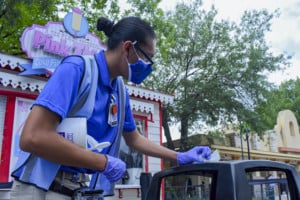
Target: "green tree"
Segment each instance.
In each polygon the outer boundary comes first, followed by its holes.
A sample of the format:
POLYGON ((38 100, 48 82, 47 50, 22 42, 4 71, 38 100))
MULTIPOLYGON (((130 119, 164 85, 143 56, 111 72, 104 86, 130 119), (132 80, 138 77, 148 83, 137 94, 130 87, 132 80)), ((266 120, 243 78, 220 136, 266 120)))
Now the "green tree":
POLYGON ((26 0, 22 1, 14 0, 5 0, 0 2, 0 37, 2 42, 0 44, 0 52, 15 55, 25 56, 20 47, 20 43, 19 39, 26 28, 32 26, 33 24, 44 25, 49 21, 61 21, 62 14, 70 12, 72 8, 76 6, 83 10, 84 14, 90 25, 90 31, 101 37, 101 34, 96 31, 96 23, 99 16, 106 16, 116 20, 120 14, 120 8, 118 4, 118 0, 113 0, 109 1, 105 0, 98 1, 86 0, 71 0, 67 1, 61 0, 26 0))
MULTIPOLYGON (((152 78, 146 85, 170 94, 175 94, 175 103, 171 106, 164 107, 164 119, 173 119, 181 124, 181 150, 187 147, 187 136, 191 133, 192 127, 197 127, 199 120, 208 124, 215 125, 223 121, 242 121, 248 124, 256 123, 254 109, 258 102, 264 98, 264 94, 271 86, 266 77, 265 72, 271 72, 281 68, 284 64, 284 60, 283 56, 274 56, 270 51, 265 40, 265 32, 270 30, 271 19, 278 14, 276 12, 271 14, 264 10, 260 11, 248 11, 244 13, 240 24, 223 20, 219 21, 216 18, 217 12, 214 7, 207 11, 201 9, 201 0, 196 0, 188 4, 182 3, 177 5, 175 11, 168 14, 167 18, 169 23, 173 25, 175 31, 171 31, 166 35, 169 47, 163 51, 167 52, 160 57, 159 64, 152 78)), ((163 122, 164 130, 168 129, 170 121, 163 122)), ((170 134, 166 139, 171 138, 170 134)))
POLYGON ((269 31, 271 20, 277 13, 269 13, 265 11, 254 11, 245 13, 239 25, 225 20, 220 21, 216 19, 217 12, 213 7, 207 11, 201 9, 201 0, 195 0, 187 4, 178 4, 175 11, 166 14, 159 7, 160 0, 128 0, 129 8, 125 10, 121 10, 117 0, 108 1, 104 0, 97 1, 87 0, 50 0, 46 1, 26 0, 21 2, 14 0, 5 0, 0 3, 0 38, 4 41, 0 43, 0 51, 6 53, 17 55, 22 55, 19 39, 25 28, 35 24, 45 25, 46 21, 58 21, 62 14, 68 12, 75 6, 81 8, 90 25, 90 31, 103 38, 101 34, 95 31, 95 24, 99 16, 106 16, 116 21, 122 17, 130 15, 140 16, 148 21, 155 29, 157 33, 157 52, 155 60, 154 72, 145 83, 147 87, 170 94, 175 94, 175 105, 163 105, 163 126, 166 134, 169 148, 173 148, 172 140, 169 126, 171 122, 181 122, 182 149, 186 146, 187 136, 191 133, 192 127, 196 127, 199 121, 214 125, 222 121, 238 120, 250 124, 255 124, 256 113, 254 108, 259 101, 264 98, 265 91, 269 90, 270 84, 266 81, 265 72, 271 72, 280 68, 284 61, 282 56, 275 57, 269 50, 264 38, 265 32, 269 31))
MULTIPOLYGON (((133 15, 141 17, 150 23, 155 30, 157 35, 157 49, 156 54, 154 60, 156 63, 153 67, 154 72, 158 70, 158 73, 162 72, 163 74, 167 71, 163 70, 166 66, 170 67, 170 63, 168 63, 169 51, 174 45, 176 42, 174 37, 171 37, 176 31, 171 18, 165 14, 163 10, 159 6, 160 0, 128 0, 127 2, 132 6, 124 12, 124 15, 133 15)), ((170 83, 164 81, 163 75, 158 77, 154 75, 150 75, 142 84, 149 88, 170 94, 174 91, 168 87, 175 87, 170 83)), ((170 119, 170 105, 165 104, 162 109, 163 113, 163 117, 162 121, 166 138, 167 138, 168 147, 174 150, 174 145, 172 141, 170 129, 169 125, 170 119)))
POLYGON ((63 2, 61 7, 59 11, 62 13, 66 13, 70 12, 73 7, 77 7, 81 9, 83 11, 84 15, 89 23, 90 27, 89 31, 104 39, 104 35, 100 34, 96 29, 96 27, 97 21, 100 16, 107 17, 110 19, 114 20, 118 20, 120 17, 121 12, 120 7, 119 3, 118 5, 118 0, 109 0, 111 1, 104 0, 100 0, 96 1, 92 0, 70 0, 66 2, 66 1, 61 0, 61 2, 63 2))
POLYGON ((58 13, 57 7, 54 5, 58 2, 55 0, 26 0, 22 1, 14 0, 4 0, 0 2, 0 37, 1 41, 0 46, 0 52, 15 55, 24 55, 22 51, 21 51, 19 39, 21 36, 25 28, 30 26, 35 23, 36 24, 44 24, 48 21, 52 20, 56 21, 58 18, 57 11, 58 13))
POLYGON ((298 122, 299 125, 300 123, 300 79, 298 78, 295 80, 290 80, 283 83, 277 88, 274 89, 270 91, 266 97, 266 99, 259 104, 256 108, 256 111, 259 115, 259 119, 262 123, 264 126, 265 130, 268 129, 273 129, 277 119, 278 113, 279 112, 283 110, 288 109, 292 111, 295 115, 296 118, 298 122))

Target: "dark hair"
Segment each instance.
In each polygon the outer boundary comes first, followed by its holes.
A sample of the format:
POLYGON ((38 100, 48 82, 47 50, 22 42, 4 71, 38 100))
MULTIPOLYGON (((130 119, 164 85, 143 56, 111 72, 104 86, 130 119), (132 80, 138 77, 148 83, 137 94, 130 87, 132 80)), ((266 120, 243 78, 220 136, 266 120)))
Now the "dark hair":
POLYGON ((111 21, 106 18, 102 17, 100 17, 97 22, 97 30, 99 31, 103 31, 108 38, 108 42, 107 43, 108 49, 113 49, 115 48, 123 41, 129 40, 133 42, 136 41, 142 44, 147 45, 147 41, 146 41, 148 37, 155 39, 156 35, 153 29, 148 23, 141 19, 137 17, 127 17, 122 19, 115 24, 111 21))

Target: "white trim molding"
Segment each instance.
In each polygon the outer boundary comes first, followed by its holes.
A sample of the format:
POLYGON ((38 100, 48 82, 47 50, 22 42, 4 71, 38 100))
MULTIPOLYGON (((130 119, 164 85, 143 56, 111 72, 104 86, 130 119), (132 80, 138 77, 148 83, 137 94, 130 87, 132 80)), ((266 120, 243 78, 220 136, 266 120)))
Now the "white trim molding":
POLYGON ((168 104, 169 103, 173 103, 174 97, 173 95, 168 95, 160 92, 154 91, 147 89, 136 86, 128 85, 126 85, 126 86, 128 90, 129 95, 132 96, 139 98, 142 98, 150 100, 160 101, 160 102, 168 104))
POLYGON ((2 68, 3 68, 8 65, 10 68, 11 69, 13 70, 17 68, 18 69, 21 71, 25 70, 19 65, 22 64, 27 64, 32 62, 31 60, 18 57, 10 55, 5 54, 1 54, 0 52, 0 64, 2 68))
POLYGON ((138 111, 148 113, 154 113, 154 105, 151 103, 144 102, 131 99, 130 100, 130 105, 132 109, 138 111))
MULTIPOLYGON (((37 91, 40 93, 43 88, 45 84, 46 80, 40 80, 33 77, 23 76, 19 75, 15 72, 10 72, 9 70, 10 69, 13 70, 18 69, 19 72, 25 70, 19 64, 27 64, 32 62, 31 60, 17 57, 0 53, 0 62, 1 68, 9 69, 1 72, 0 70, 0 83, 5 87, 11 86, 13 89, 20 88, 25 91, 26 90, 30 90, 32 93, 37 91)), ((147 100, 151 100, 167 104, 169 103, 173 103, 174 97, 173 95, 169 95, 159 92, 151 90, 137 86, 127 84, 126 86, 128 91, 129 95, 133 97, 147 100)), ((153 113, 154 109, 153 104, 145 102, 135 101, 137 100, 132 100, 132 108, 138 111, 149 113, 153 113)))
POLYGON ((2 72, 0 70, 0 82, 4 87, 8 87, 10 86, 15 89, 17 88, 21 88, 23 91, 28 90, 32 91, 30 92, 36 92, 37 90, 39 94, 40 93, 44 86, 46 82, 44 81, 31 78, 10 73, 2 72))

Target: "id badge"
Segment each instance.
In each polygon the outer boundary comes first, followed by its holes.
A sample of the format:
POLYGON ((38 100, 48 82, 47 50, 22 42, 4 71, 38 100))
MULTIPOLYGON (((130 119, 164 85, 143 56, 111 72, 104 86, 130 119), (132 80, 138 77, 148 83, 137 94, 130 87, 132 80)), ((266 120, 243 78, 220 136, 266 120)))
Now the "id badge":
POLYGON ((111 101, 109 106, 108 115, 108 124, 113 127, 117 125, 117 112, 118 108, 116 103, 115 100, 116 100, 114 96, 112 94, 111 96, 111 101))

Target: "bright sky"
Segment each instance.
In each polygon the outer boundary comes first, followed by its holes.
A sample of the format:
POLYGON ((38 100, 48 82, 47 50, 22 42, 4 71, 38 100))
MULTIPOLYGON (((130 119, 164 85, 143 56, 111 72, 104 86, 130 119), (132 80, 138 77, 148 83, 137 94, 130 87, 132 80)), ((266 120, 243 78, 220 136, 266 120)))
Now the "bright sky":
MULTIPOLYGON (((209 9, 213 3, 218 11, 218 18, 227 19, 227 20, 239 22, 240 19, 244 11, 254 9, 258 10, 262 9, 266 9, 272 12, 278 8, 281 14, 278 18, 274 18, 272 21, 271 32, 267 33, 266 40, 271 47, 272 51, 276 54, 285 52, 289 55, 293 55, 292 59, 290 59, 291 65, 288 69, 283 72, 278 72, 270 76, 270 81, 279 84, 283 81, 293 78, 300 77, 300 10, 300 0, 203 0, 203 9, 209 9)), ((175 5, 170 2, 178 2, 183 1, 181 0, 162 0, 161 7, 167 9, 174 9, 175 5)), ((182 0, 184 1, 189 2, 189 0, 182 0)))
MULTIPOLYGON (((277 9, 281 12, 279 18, 274 18, 272 21, 271 31, 266 36, 266 40, 271 48, 272 52, 276 54, 285 52, 289 55, 293 55, 289 61, 291 62, 291 66, 283 72, 279 72, 275 73, 270 76, 270 81, 279 84, 283 81, 300 77, 300 7, 300 0, 203 0, 203 9, 209 9, 213 3, 218 11, 218 18, 227 19, 227 20, 239 22, 240 19, 244 11, 254 9, 258 10, 262 9, 266 9, 272 12, 277 9)), ((183 1, 181 0, 162 0, 161 7, 167 10, 174 9, 175 5, 173 2, 183 1)), ((179 139, 178 127, 172 125, 171 130, 173 139, 179 139)), ((189 2, 189 0, 183 0, 184 1, 189 2)), ((164 136, 163 139, 165 141, 164 136)))

